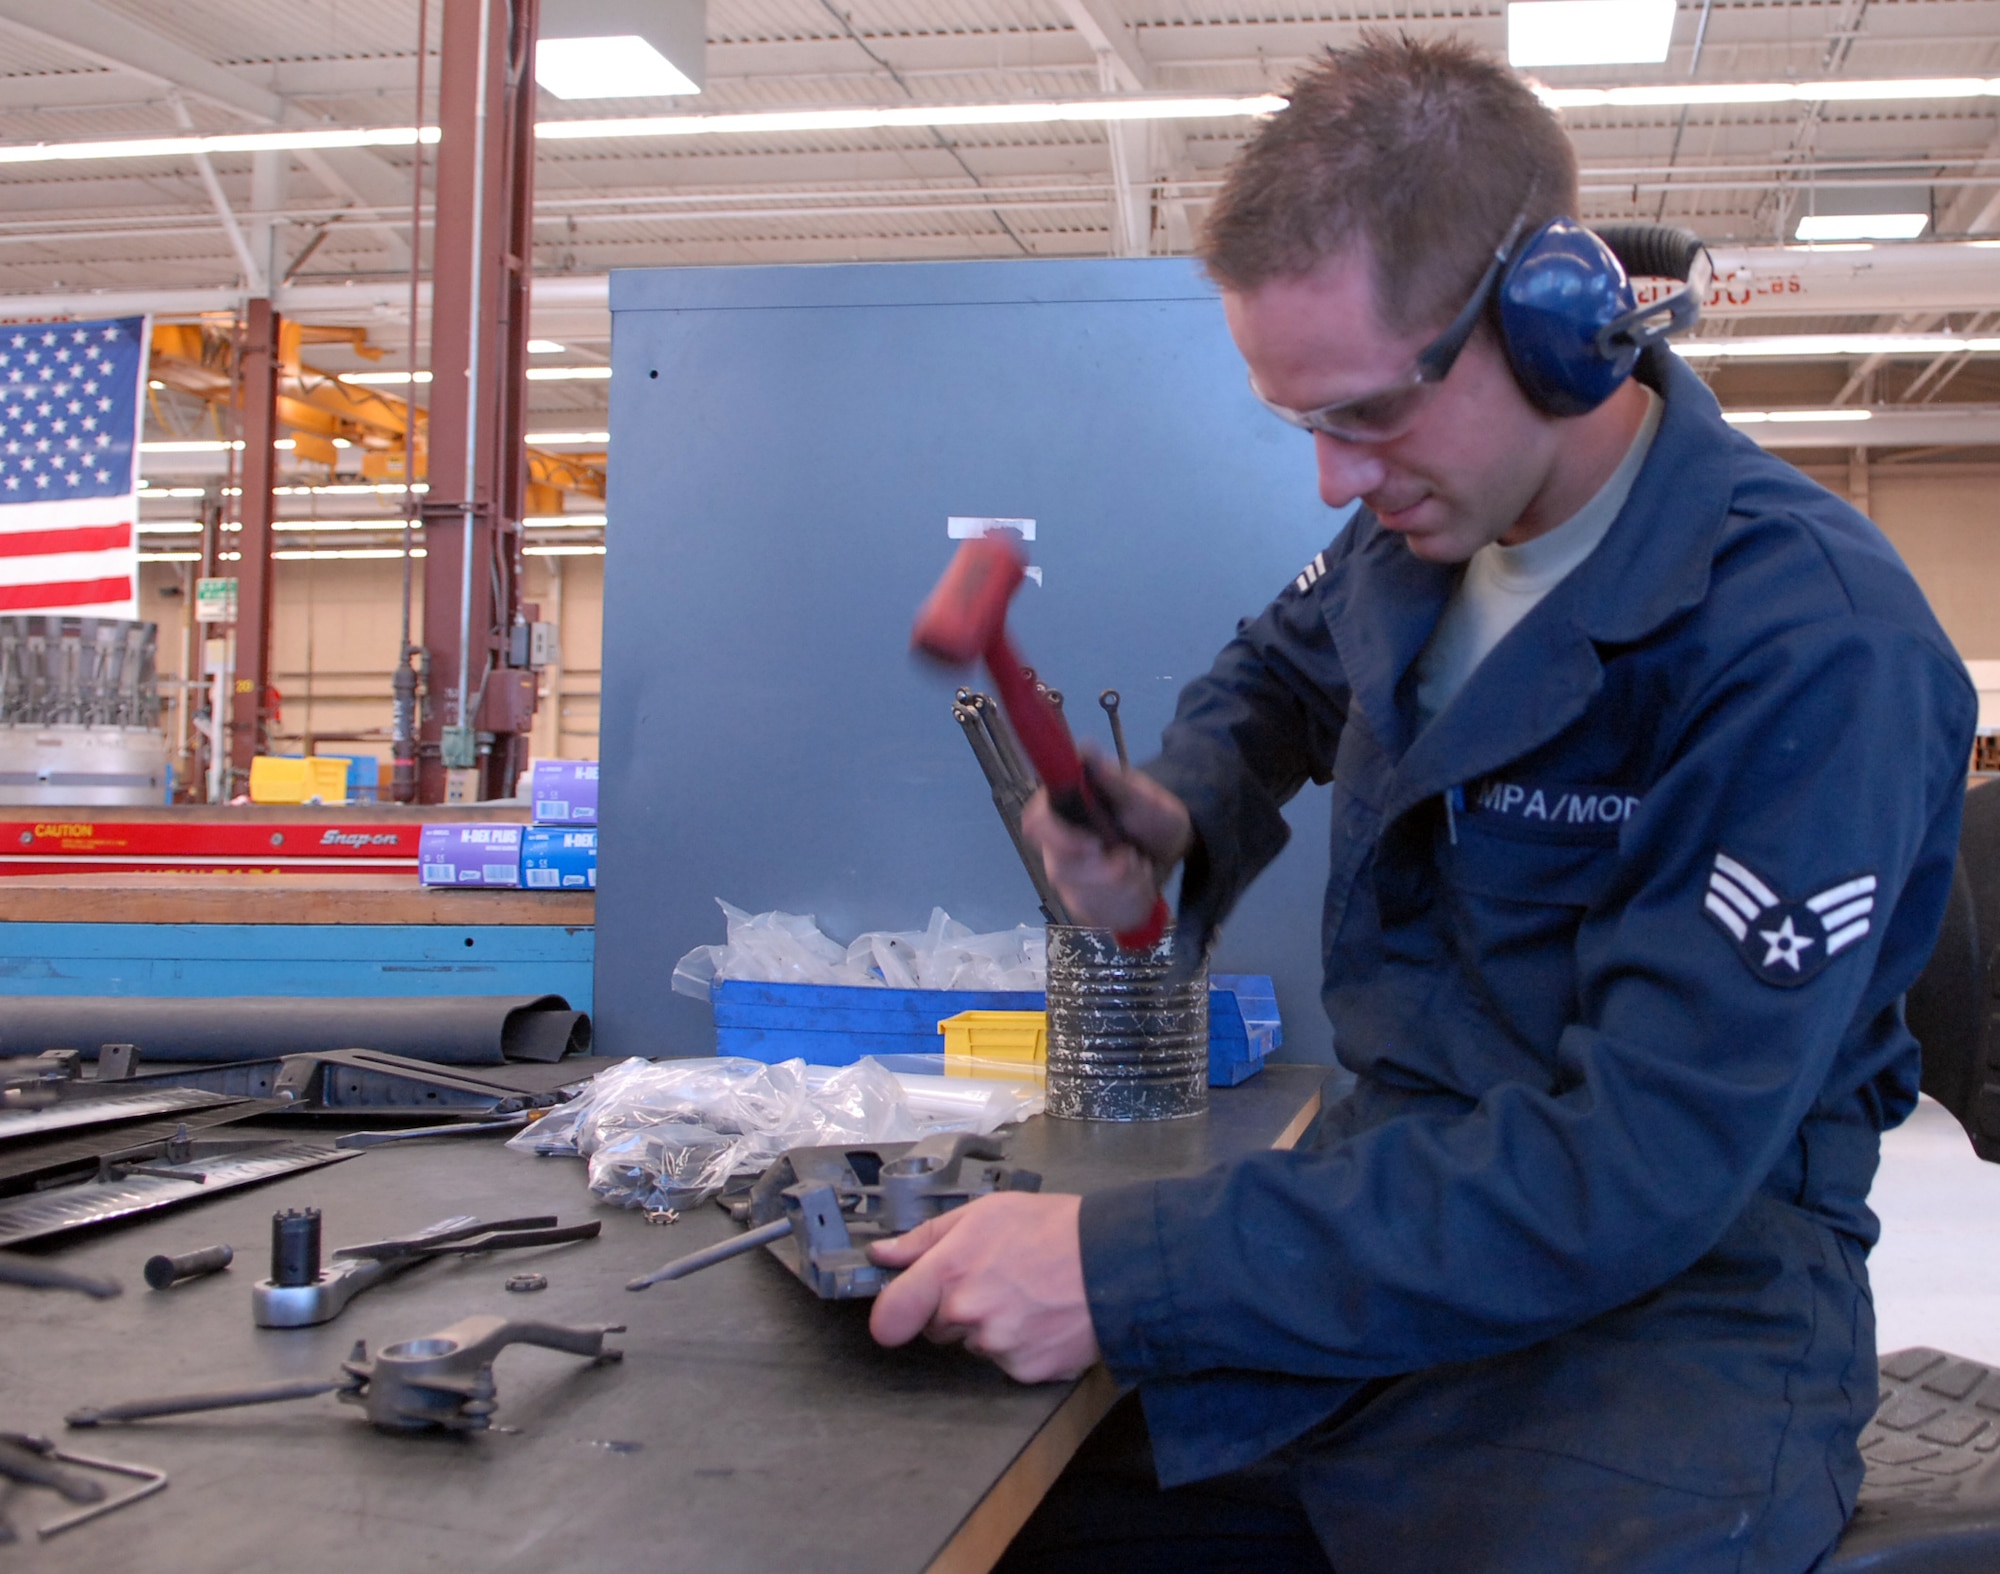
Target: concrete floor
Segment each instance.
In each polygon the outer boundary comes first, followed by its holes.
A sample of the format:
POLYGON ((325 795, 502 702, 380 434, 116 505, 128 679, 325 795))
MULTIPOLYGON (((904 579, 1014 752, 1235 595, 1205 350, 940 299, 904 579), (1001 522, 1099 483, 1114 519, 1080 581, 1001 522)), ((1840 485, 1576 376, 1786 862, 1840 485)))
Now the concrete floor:
POLYGON ((1908 1122, 1884 1138, 1882 1164, 1869 1201, 1882 1220, 1882 1240, 1869 1258, 1878 1322, 1878 1349, 1885 1353, 1921 1344, 2000 1367, 2000 1165, 1979 1161, 1961 1127, 1943 1107, 1925 1097, 1908 1122))

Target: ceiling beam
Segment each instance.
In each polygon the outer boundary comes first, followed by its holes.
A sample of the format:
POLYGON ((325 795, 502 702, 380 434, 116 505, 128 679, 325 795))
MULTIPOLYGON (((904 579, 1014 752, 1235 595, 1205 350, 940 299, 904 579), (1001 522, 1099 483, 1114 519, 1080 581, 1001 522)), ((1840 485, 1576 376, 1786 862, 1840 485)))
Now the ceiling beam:
MULTIPOLYGON (((312 125, 318 120, 278 95, 94 0, 0 0, 0 26, 68 51, 100 67, 157 85, 163 98, 175 93, 263 125, 312 125)), ((367 149, 350 149, 301 154, 299 159, 332 190, 355 204, 381 205, 408 200, 408 181, 391 165, 367 149)), ((407 265, 407 235, 398 232, 394 243, 407 265)))
POLYGON ((95 0, 63 0, 57 5, 44 0, 0 0, 0 26, 64 49, 103 68, 124 73, 164 87, 177 87, 184 96, 265 124, 285 124, 292 120, 284 100, 95 0))
POLYGON ((1108 59, 1107 73, 1112 79, 1106 86, 1130 92, 1148 92, 1154 84, 1154 72, 1138 49, 1135 30, 1104 0, 1058 0, 1059 8, 1101 61, 1108 59))

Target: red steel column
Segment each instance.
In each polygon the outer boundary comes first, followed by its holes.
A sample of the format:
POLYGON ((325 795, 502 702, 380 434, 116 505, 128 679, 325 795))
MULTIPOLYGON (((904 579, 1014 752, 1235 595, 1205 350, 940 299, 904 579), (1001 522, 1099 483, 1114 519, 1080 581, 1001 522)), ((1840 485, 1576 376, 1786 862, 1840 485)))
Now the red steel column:
POLYGON ((230 792, 246 791, 252 758, 264 750, 270 673, 271 612, 273 587, 272 528, 274 513, 276 406, 280 365, 280 319, 267 298, 251 299, 236 370, 242 442, 237 544, 238 612, 229 738, 230 792))
POLYGON ((525 352, 532 213, 535 0, 444 0, 434 256, 425 538, 423 643, 428 654, 426 697, 420 728, 418 794, 420 801, 442 801, 448 767, 477 766, 481 798, 508 795, 524 759, 536 692, 531 671, 509 667, 512 628, 519 609, 521 518, 525 493, 525 352))

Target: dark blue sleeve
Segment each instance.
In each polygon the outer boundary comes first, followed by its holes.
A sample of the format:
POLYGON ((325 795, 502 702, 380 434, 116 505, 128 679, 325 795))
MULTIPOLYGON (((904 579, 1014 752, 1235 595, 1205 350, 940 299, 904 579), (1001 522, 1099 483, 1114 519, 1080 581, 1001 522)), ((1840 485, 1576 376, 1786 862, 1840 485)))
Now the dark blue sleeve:
POLYGON ((1259 873, 1282 851, 1290 834, 1281 809, 1308 781, 1327 782, 1345 716, 1347 696, 1321 605, 1322 578, 1309 590, 1296 581, 1256 618, 1244 620, 1207 675, 1186 687, 1162 739, 1162 754, 1141 768, 1184 801, 1196 836, 1183 871, 1179 897, 1181 936, 1200 947, 1259 873))
MULTIPOLYGON (((1896 1005, 1928 954, 1949 886, 1974 708, 1972 689, 1947 652, 1888 622, 1847 614, 1762 638, 1725 665, 1676 716, 1663 718, 1670 761, 1624 829, 1610 893, 1586 915, 1576 943, 1577 1013, 1558 1041, 1550 1085, 1503 1082, 1473 1107, 1423 1108, 1320 1150, 1258 1155, 1220 1171, 1086 1196, 1081 1223, 1085 1277, 1100 1344, 1115 1375, 1128 1381, 1229 1367, 1333 1378, 1388 1374, 1525 1347, 1662 1285, 1712 1246, 1780 1158, 1815 1101, 1849 1095, 1883 1070, 1867 1056, 1911 1057, 1896 1005), (1760 978, 1704 904, 1721 851, 1803 895, 1872 874, 1876 899, 1870 931, 1796 988, 1760 978)), ((1306 753, 1296 749, 1285 770, 1303 773, 1306 753)))

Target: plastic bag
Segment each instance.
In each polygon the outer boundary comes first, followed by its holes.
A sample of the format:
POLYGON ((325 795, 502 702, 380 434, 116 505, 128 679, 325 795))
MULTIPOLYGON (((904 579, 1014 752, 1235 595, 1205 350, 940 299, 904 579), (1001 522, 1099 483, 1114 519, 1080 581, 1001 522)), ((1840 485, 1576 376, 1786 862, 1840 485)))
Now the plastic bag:
POLYGON ((843 948, 821 932, 812 916, 772 912, 753 915, 720 900, 727 926, 727 944, 696 947, 678 961, 671 981, 675 991, 706 1000, 716 979, 846 986, 973 990, 1042 990, 1046 980, 1046 932, 1023 926, 980 935, 935 907, 924 931, 867 931, 843 948))
POLYGON ((689 1209, 721 1190, 733 1172, 738 1141, 701 1126, 672 1123, 628 1130, 597 1148, 588 1160, 588 1188, 600 1200, 617 1206, 642 1208, 651 1211, 689 1209))
POLYGON ((603 1200, 622 1206, 685 1209, 716 1194, 735 1173, 759 1173, 785 1151, 795 1147, 912 1140, 935 1131, 987 1131, 1040 1110, 1039 1093, 1025 1085, 976 1083, 960 1079, 894 1075, 870 1058, 845 1067, 817 1067, 795 1060, 769 1065, 739 1057, 658 1062, 630 1059, 593 1077, 578 1096, 509 1139, 507 1147, 540 1155, 586 1158, 591 1191, 603 1200))

